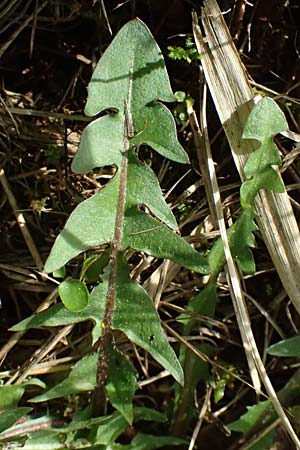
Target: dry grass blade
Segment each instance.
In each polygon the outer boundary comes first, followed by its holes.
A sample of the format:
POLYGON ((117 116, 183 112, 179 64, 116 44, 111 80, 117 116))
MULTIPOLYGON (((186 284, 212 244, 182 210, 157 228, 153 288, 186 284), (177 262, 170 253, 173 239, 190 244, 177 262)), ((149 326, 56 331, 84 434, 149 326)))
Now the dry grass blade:
POLYGON ((231 284, 232 291, 236 293, 236 295, 233 295, 234 307, 235 307, 236 314, 254 389, 259 393, 261 388, 260 379, 256 368, 256 365, 253 357, 253 350, 252 347, 256 345, 251 330, 250 321, 238 278, 238 274, 230 252, 226 231, 225 220, 224 221, 223 208, 209 142, 207 121, 206 121, 206 99, 207 99, 207 88, 206 83, 203 88, 202 105, 203 105, 201 112, 200 113, 201 132, 198 124, 197 118, 191 107, 189 112, 189 116, 191 119, 191 125, 193 130, 194 139, 200 141, 197 144, 199 163, 203 177, 205 176, 205 188, 215 229, 220 229, 226 256, 228 269, 225 270, 231 272, 233 280, 236 280, 235 285, 234 282, 231 284), (236 297, 239 298, 239 301, 235 301, 236 297), (234 284, 235 289, 233 289, 232 284, 234 284), (239 307, 242 304, 242 308, 239 307))
MULTIPOLYGON (((241 178, 245 179, 243 169, 249 155, 254 150, 251 142, 242 140, 242 134, 247 117, 254 105, 253 94, 248 79, 247 73, 240 59, 220 10, 215 0, 206 0, 202 15, 202 21, 205 37, 203 37, 199 26, 194 25, 195 37, 198 49, 202 56, 201 60, 206 79, 216 108, 231 148, 233 157, 241 178)), ((272 192, 260 191, 255 202, 258 224, 267 247, 282 283, 296 310, 300 313, 300 236, 298 227, 287 193, 277 194, 272 192)))
MULTIPOLYGON (((234 158, 242 180, 244 179, 243 168, 249 154, 252 150, 251 145, 242 143, 241 136, 249 113, 253 106, 252 92, 248 83, 245 69, 242 65, 218 6, 215 0, 206 0, 202 15, 202 22, 206 36, 206 44, 198 24, 194 20, 194 33, 198 49, 202 56, 202 64, 205 76, 221 121, 228 139, 234 158)), ((299 247, 295 251, 295 247, 299 241, 299 232, 287 194, 276 195, 263 192, 256 202, 256 211, 259 215, 259 225, 281 279, 296 308, 300 312, 299 289, 295 290, 298 285, 300 270, 297 276, 292 265, 299 247), (286 276, 288 262, 293 282, 286 276), (286 239, 291 233, 291 240, 286 239), (293 289, 289 288, 293 283, 293 289)), ((240 285, 238 273, 230 252, 224 221, 220 209, 220 199, 213 164, 209 166, 217 212, 219 224, 227 262, 230 288, 240 330, 250 368, 255 379, 257 370, 275 409, 296 447, 300 449, 300 443, 278 399, 266 372, 258 351, 253 335, 245 302, 240 285), (253 374, 253 362, 256 368, 253 374)), ((298 256, 296 268, 300 269, 298 256)))
POLYGON ((188 450, 193 450, 194 446, 195 448, 197 438, 202 424, 204 420, 206 414, 210 407, 210 398, 212 393, 212 389, 209 385, 208 387, 207 385, 205 398, 199 414, 197 423, 194 429, 189 445, 188 450))
POLYGON ((4 172, 4 168, 0 167, 0 182, 6 195, 11 206, 17 222, 19 226, 21 232, 32 257, 38 269, 42 272, 43 266, 43 262, 40 256, 36 246, 28 229, 24 216, 18 209, 15 197, 11 190, 7 179, 4 172))
POLYGON ((55 348, 58 343, 62 341, 62 339, 70 333, 74 326, 73 324, 64 327, 59 331, 51 341, 43 346, 37 350, 30 360, 18 371, 8 380, 7 384, 11 384, 16 381, 16 385, 22 383, 33 369, 37 366, 40 361, 55 348))
POLYGON ((0 48, 0 58, 1 58, 9 47, 15 40, 26 27, 34 20, 35 16, 41 12, 47 5, 48 4, 48 0, 47 0, 41 4, 36 10, 23 21, 19 27, 6 41, 0 48))
POLYGON ((261 388, 260 380, 256 365, 255 354, 258 353, 251 328, 251 324, 240 283, 238 271, 232 257, 229 245, 226 228, 221 199, 214 163, 212 156, 208 137, 206 115, 206 90, 205 88, 203 99, 203 109, 201 117, 203 134, 205 137, 204 144, 208 162, 208 171, 210 182, 212 187, 212 191, 218 225, 223 243, 227 263, 226 272, 238 324, 249 368, 252 381, 256 392, 259 393, 261 388))
POLYGON ((12 114, 20 115, 22 116, 43 117, 48 119, 53 118, 60 120, 64 120, 65 119, 69 121, 90 122, 90 118, 89 117, 77 114, 69 114, 53 112, 35 110, 26 108, 14 107, 4 106, 6 107, 0 107, 0 114, 6 115, 7 113, 12 114))
MULTIPOLYGON (((0 368, 8 353, 19 341, 26 332, 27 331, 21 331, 19 332, 15 332, 8 341, 1 349, 0 347, 0 368)), ((58 294, 58 290, 57 289, 53 289, 53 290, 36 310, 35 313, 38 313, 43 311, 47 309, 55 300, 58 294)))

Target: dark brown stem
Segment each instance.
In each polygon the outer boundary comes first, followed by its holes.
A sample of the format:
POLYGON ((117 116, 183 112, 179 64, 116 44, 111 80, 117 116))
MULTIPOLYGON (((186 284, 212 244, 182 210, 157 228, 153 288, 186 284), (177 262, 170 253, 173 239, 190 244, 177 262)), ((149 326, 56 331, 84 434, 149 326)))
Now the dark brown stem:
POLYGON ((93 415, 97 416, 106 414, 106 400, 105 385, 108 373, 109 359, 109 350, 112 338, 112 332, 111 328, 113 315, 115 304, 117 275, 118 269, 118 263, 121 246, 122 232, 124 214, 126 191, 127 170, 128 162, 127 152, 123 157, 120 183, 116 222, 115 225, 115 235, 112 244, 110 264, 111 270, 109 280, 104 317, 102 324, 102 334, 98 344, 99 354, 96 387, 93 396, 93 415))
POLYGON ((93 405, 93 416, 106 415, 107 400, 106 399, 105 385, 108 373, 110 348, 112 339, 112 322, 115 305, 118 265, 121 248, 123 223, 124 217, 126 197, 127 172, 128 168, 128 153, 130 145, 129 139, 133 134, 132 120, 129 108, 131 92, 131 82, 128 99, 125 103, 124 153, 122 161, 116 219, 115 226, 114 240, 111 245, 111 253, 110 264, 111 270, 109 280, 105 311, 102 326, 103 332, 98 344, 99 355, 97 373, 97 379, 92 401, 93 405))

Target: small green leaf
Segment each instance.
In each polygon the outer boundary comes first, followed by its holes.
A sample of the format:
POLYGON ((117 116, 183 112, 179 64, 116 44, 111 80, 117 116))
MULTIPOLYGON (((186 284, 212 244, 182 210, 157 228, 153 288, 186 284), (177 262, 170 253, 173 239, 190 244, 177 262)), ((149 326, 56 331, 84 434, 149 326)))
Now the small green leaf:
MULTIPOLYGON (((185 399, 186 403, 186 411, 194 411, 194 393, 199 383, 204 381, 206 383, 212 382, 211 370, 209 362, 203 360, 197 356, 196 358, 189 358, 187 363, 185 357, 189 349, 184 348, 181 349, 180 358, 183 364, 186 362, 185 371, 186 376, 185 383, 188 383, 188 388, 190 393, 189 397, 188 394, 185 399)), ((209 358, 213 357, 215 352, 215 348, 208 344, 204 343, 202 344, 195 345, 200 354, 208 356, 209 358)))
POLYGON ((94 389, 96 382, 96 378, 98 354, 94 353, 84 357, 77 362, 72 369, 68 377, 58 384, 43 394, 35 397, 29 401, 36 403, 47 401, 55 398, 59 398, 74 394, 81 392, 90 391, 94 389))
POLYGON ((183 91, 177 91, 176 90, 175 95, 177 102, 183 103, 185 101, 186 97, 186 93, 183 91))
POLYGON ((129 247, 139 251, 143 251, 155 257, 169 259, 189 269, 202 273, 209 273, 210 269, 206 258, 195 250, 183 239, 173 231, 168 228, 161 223, 136 208, 129 208, 126 213, 124 223, 124 228, 123 249, 129 247))
POLYGON ((259 419, 271 406, 271 402, 269 400, 267 401, 261 402, 253 406, 247 406, 247 412, 241 416, 238 420, 231 423, 227 425, 230 430, 244 433, 251 429, 259 419))
POLYGON ((108 376, 105 388, 109 399, 112 405, 119 411, 129 424, 132 424, 133 418, 133 396, 138 387, 136 379, 136 373, 126 357, 113 348, 110 353, 108 376))
MULTIPOLYGON (((233 258, 244 272, 251 274, 255 272, 255 263, 252 252, 250 248, 255 246, 255 238, 253 232, 258 229, 254 221, 255 214, 253 208, 249 208, 244 210, 236 222, 232 225, 228 231, 228 239, 233 258)), ((225 259, 223 243, 221 239, 218 239, 215 243, 210 251, 208 258, 212 274, 217 275, 223 267, 226 261, 225 259)))
POLYGON ((275 144, 272 139, 264 140, 258 150, 256 150, 252 153, 250 155, 244 168, 244 171, 247 178, 252 178, 250 177, 255 176, 260 172, 272 165, 281 165, 281 159, 277 148, 275 144))
POLYGON ((203 290, 197 295, 195 296, 189 301, 187 309, 188 311, 193 313, 193 315, 189 314, 183 313, 178 316, 177 321, 186 325, 191 321, 195 320, 194 315, 201 315, 209 317, 214 317, 215 310, 217 302, 217 288, 216 284, 213 279, 213 282, 207 284, 203 290))
POLYGON ((253 109, 249 115, 243 134, 243 139, 255 139, 261 142, 272 139, 276 135, 288 129, 288 125, 285 116, 274 100, 269 97, 263 97, 253 109))
POLYGON ((40 449, 49 450, 57 450, 61 449, 62 450, 66 448, 64 444, 65 440, 65 436, 59 435, 55 432, 46 430, 41 430, 31 434, 29 438, 26 440, 25 444, 22 448, 26 450, 42 450, 40 449))
POLYGON ((127 182, 128 184, 128 192, 126 202, 126 207, 145 205, 150 210, 152 214, 167 225, 174 230, 178 230, 178 226, 175 218, 170 208, 167 204, 163 196, 157 177, 149 166, 138 161, 135 156, 129 153, 129 162, 127 182))
POLYGON ((228 387, 231 389, 233 388, 233 384, 237 371, 236 367, 223 361, 223 362, 219 361, 219 367, 213 367, 212 371, 213 379, 212 384, 213 388, 214 400, 217 404, 224 396, 226 388, 228 387))
POLYGON ((300 336, 296 336, 291 338, 283 340, 272 345, 267 349, 268 354, 276 356, 287 357, 295 357, 299 358, 300 356, 300 336))
POLYGON ((44 326, 51 327, 63 325, 79 323, 91 319, 94 323, 94 327, 92 332, 93 338, 93 343, 95 343, 102 333, 101 324, 104 312, 104 297, 102 302, 96 301, 91 295, 91 301, 84 311, 78 313, 72 312, 65 308, 63 304, 55 305, 42 312, 29 317, 20 322, 11 328, 12 331, 20 331, 35 328, 39 328, 44 326))
POLYGON ((201 56, 198 52, 196 47, 195 44, 190 36, 186 36, 185 43, 185 47, 175 46, 168 46, 167 48, 169 52, 169 58, 175 60, 184 60, 190 63, 195 60, 200 60, 201 56))
POLYGON ((253 232, 257 230, 257 227, 254 221, 255 211, 251 208, 244 210, 238 219, 230 229, 228 235, 229 242, 233 258, 238 264, 243 272, 250 274, 255 273, 256 268, 255 263, 251 249, 251 247, 255 247, 255 238, 253 232))
MULTIPOLYGON (((20 418, 24 416, 32 410, 32 408, 26 407, 18 407, 20 408, 11 409, 1 412, 0 413, 0 433, 8 429, 17 422, 20 418)), ((1 439, 1 434, 0 437, 1 439)))
MULTIPOLYGON (((254 427, 255 425, 266 413, 271 407, 271 402, 268 400, 257 404, 252 406, 247 406, 247 412, 241 416, 238 420, 231 423, 226 426, 230 429, 228 430, 239 432, 246 433, 254 427)), ((249 447, 249 450, 265 450, 271 448, 271 447, 276 430, 272 429, 268 434, 264 436, 256 442, 253 446, 249 447)), ((266 427, 275 420, 276 416, 275 412, 268 417, 266 423, 262 422, 261 426, 265 426, 266 427)))
POLYGON ((261 450, 272 449, 272 447, 274 448, 274 446, 273 446, 272 446, 275 435, 277 430, 275 429, 272 430, 260 439, 254 444, 250 447, 248 447, 248 450, 261 450))
MULTIPOLYGON (((124 258, 120 257, 118 267, 118 271, 116 285, 116 299, 115 310, 112 323, 112 328, 119 330, 126 334, 131 341, 140 346, 150 353, 164 368, 168 370, 175 379, 181 384, 183 383, 183 374, 182 369, 174 352, 167 340, 161 328, 160 319, 151 299, 143 288, 135 282, 131 280, 128 272, 128 268, 124 258)), ((107 290, 109 274, 107 272, 105 281, 93 289, 91 296, 91 303, 99 303, 105 299, 107 290)))
POLYGON ((23 395, 25 389, 23 385, 1 385, 0 388, 0 411, 4 411, 3 410, 16 408, 19 401, 23 395))
POLYGON ((104 188, 88 199, 78 205, 76 209, 71 214, 63 230, 57 238, 45 264, 45 271, 49 273, 53 272, 63 266, 70 260, 82 252, 101 244, 109 243, 113 240, 115 220, 117 208, 119 177, 118 172, 112 181, 104 188))
POLYGON ((162 413, 153 409, 152 409, 145 407, 134 407, 134 423, 140 420, 143 421, 149 421, 163 423, 163 422, 167 422, 167 420, 166 416, 162 413))
POLYGON ((62 278, 62 279, 66 277, 66 270, 65 266, 62 266, 61 268, 53 272, 53 277, 58 278, 62 278))
POLYGON ((94 439, 95 443, 102 445, 112 445, 115 441, 125 430, 128 426, 128 422, 124 416, 117 411, 110 416, 106 422, 98 425, 97 428, 94 439))
MULTIPOLYGON (((177 139, 176 132, 176 127, 174 119, 169 110, 164 105, 157 103, 147 104, 147 109, 140 110, 135 123, 141 132, 136 134, 131 140, 134 145, 147 144, 164 157, 181 163, 188 164, 189 160, 187 154, 184 152, 177 139)), ((175 95, 172 101, 176 100, 175 95)))
MULTIPOLYGON (((99 444, 112 445, 115 441, 120 435, 128 427, 128 423, 124 417, 118 412, 114 412, 111 416, 107 418, 106 422, 98 426, 95 441, 99 444)), ((133 421, 134 423, 139 421, 164 422, 166 421, 166 417, 162 414, 157 411, 153 410, 149 408, 141 407, 133 407, 133 421)))
POLYGON ((279 193, 283 193, 285 191, 285 187, 277 171, 271 167, 266 167, 255 175, 253 178, 243 183, 240 190, 240 199, 242 207, 247 209, 252 207, 254 203, 255 198, 259 190, 263 189, 279 193))
POLYGON ((168 370, 175 379, 181 384, 183 384, 183 372, 180 364, 161 327, 160 319, 152 300, 141 286, 134 282, 130 279, 127 266, 123 258, 119 259, 119 269, 117 279, 117 287, 115 313, 113 318, 112 327, 123 331, 131 341, 139 345, 151 354, 164 368, 168 370))
POLYGON ((111 114, 106 116, 98 118, 87 125, 82 134, 79 148, 72 163, 72 170, 76 173, 86 173, 92 171, 94 168, 116 164, 119 168, 122 160, 123 143, 124 137, 124 119, 118 114, 111 114))
POLYGON ((226 387, 227 383, 226 379, 222 378, 215 383, 213 391, 214 395, 214 402, 217 403, 224 397, 226 387))
POLYGON ((101 279, 101 275, 103 274, 104 270, 107 265, 109 261, 109 252, 105 252, 101 255, 96 254, 92 255, 84 260, 81 270, 80 275, 80 279, 84 278, 87 282, 92 283, 99 282, 101 279))
POLYGON ((226 262, 223 243, 221 237, 214 242, 214 243, 208 255, 208 260, 212 276, 216 277, 222 269, 224 265, 226 262))
POLYGON ((90 299, 89 293, 85 283, 79 280, 73 279, 67 279, 62 282, 59 286, 58 290, 60 297, 66 308, 73 312, 79 312, 85 309, 89 303, 90 299))

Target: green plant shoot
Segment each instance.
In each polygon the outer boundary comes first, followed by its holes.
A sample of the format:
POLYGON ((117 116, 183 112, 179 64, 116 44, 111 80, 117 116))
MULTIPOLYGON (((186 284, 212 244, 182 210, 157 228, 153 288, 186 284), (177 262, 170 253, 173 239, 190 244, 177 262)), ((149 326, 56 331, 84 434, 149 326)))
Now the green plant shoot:
MULTIPOLYGON (((136 148, 140 143, 150 146, 164 157, 180 163, 188 163, 188 157, 177 139, 175 122, 171 113, 161 102, 174 102, 176 99, 172 92, 161 52, 149 30, 139 19, 130 22, 121 29, 98 63, 88 87, 88 97, 85 112, 88 116, 102 115, 91 122, 83 132, 79 149, 73 161, 72 168, 75 173, 85 173, 97 167, 110 165, 116 168, 114 175, 105 187, 78 206, 71 215, 61 233, 57 238, 45 265, 45 272, 56 271, 81 253, 100 245, 109 245, 110 253, 101 283, 94 288, 89 299, 85 286, 79 287, 78 282, 66 280, 60 290, 65 307, 60 305, 49 310, 46 315, 38 315, 26 322, 19 324, 18 328, 49 324, 55 325, 91 319, 95 322, 93 337, 97 342, 99 358, 93 403, 95 414, 104 414, 107 394, 112 404, 124 415, 128 422, 132 423, 133 411, 128 398, 132 399, 137 384, 127 391, 126 410, 118 407, 115 393, 120 392, 122 373, 119 378, 108 378, 112 362, 113 330, 120 330, 133 342, 148 351, 179 383, 183 383, 183 372, 175 354, 162 331, 159 318, 151 299, 141 286, 131 280, 126 260, 127 249, 142 251, 158 258, 166 258, 200 273, 209 273, 209 265, 206 259, 179 236, 177 224, 174 216, 164 199, 157 179, 152 169, 139 160, 136 148), (146 207, 150 214, 143 213, 141 206, 146 207), (80 294, 80 298, 76 298, 76 289, 80 294)), ((121 355, 124 378, 128 376, 131 369, 121 355)))

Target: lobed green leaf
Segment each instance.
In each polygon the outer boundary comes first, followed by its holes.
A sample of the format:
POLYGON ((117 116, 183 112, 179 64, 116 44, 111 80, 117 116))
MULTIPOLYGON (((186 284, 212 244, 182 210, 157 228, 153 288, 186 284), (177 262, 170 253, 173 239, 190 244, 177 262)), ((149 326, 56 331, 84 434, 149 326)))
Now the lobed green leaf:
MULTIPOLYGON (((123 248, 131 247, 136 250, 143 251, 159 258, 168 258, 190 269, 203 273, 209 273, 209 267, 206 259, 197 252, 178 235, 163 223, 174 229, 178 229, 174 216, 163 198, 157 179, 149 167, 140 163, 131 156, 128 167, 127 208, 124 224, 124 231, 123 248), (161 222, 156 220, 137 209, 141 205, 146 206, 161 222)), ((74 210, 61 233, 57 238, 45 265, 45 272, 52 272, 65 264, 80 253, 98 245, 110 243, 113 239, 114 228, 116 216, 118 198, 119 174, 117 173, 112 181, 102 190, 83 202, 74 210)))
POLYGON ((284 192, 284 187, 279 174, 272 166, 281 166, 281 159, 277 147, 273 140, 275 135, 288 129, 288 125, 284 115, 274 100, 264 96, 249 114, 243 134, 243 139, 254 139, 260 142, 260 147, 250 155, 244 168, 245 175, 248 180, 242 186, 240 194, 241 198, 241 203, 244 208, 252 208, 257 192, 261 189, 272 190, 276 192, 284 192))

